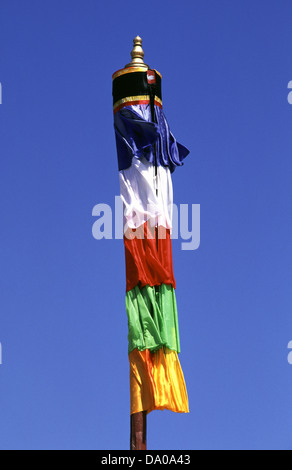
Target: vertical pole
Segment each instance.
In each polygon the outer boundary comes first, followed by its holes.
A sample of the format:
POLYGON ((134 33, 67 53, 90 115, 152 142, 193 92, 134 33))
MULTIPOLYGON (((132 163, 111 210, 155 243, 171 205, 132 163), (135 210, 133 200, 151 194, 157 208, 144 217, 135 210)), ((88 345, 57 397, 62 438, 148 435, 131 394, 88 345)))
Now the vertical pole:
MULTIPOLYGON (((131 414, 130 421, 131 425, 130 438, 130 450, 146 450, 147 448, 146 436, 147 432, 147 411, 142 411, 137 413, 131 414)), ((155 123, 155 109, 154 105, 155 93, 155 83, 154 86, 148 78, 148 73, 147 75, 148 87, 149 91, 151 116, 151 121, 155 123)), ((153 147, 154 153, 154 164, 155 176, 156 196, 158 196, 157 177, 157 162, 156 147, 155 143, 153 147)), ((157 246, 158 249, 158 228, 155 223, 155 234, 157 246)), ((154 74, 153 70, 151 74, 154 74)))
POLYGON ((147 411, 143 411, 137 413, 131 414, 131 423, 130 446, 130 450, 147 450, 146 434, 147 430, 146 421, 147 411))

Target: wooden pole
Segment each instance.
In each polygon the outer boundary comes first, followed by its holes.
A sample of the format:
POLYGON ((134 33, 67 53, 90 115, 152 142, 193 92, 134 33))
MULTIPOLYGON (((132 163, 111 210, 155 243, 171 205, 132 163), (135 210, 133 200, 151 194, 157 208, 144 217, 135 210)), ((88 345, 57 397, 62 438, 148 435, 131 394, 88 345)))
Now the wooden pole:
POLYGON ((132 414, 131 415, 131 423, 130 421, 131 426, 130 441, 130 450, 146 450, 147 448, 146 436, 147 428, 146 424, 147 422, 146 418, 147 416, 147 411, 144 411, 132 414))

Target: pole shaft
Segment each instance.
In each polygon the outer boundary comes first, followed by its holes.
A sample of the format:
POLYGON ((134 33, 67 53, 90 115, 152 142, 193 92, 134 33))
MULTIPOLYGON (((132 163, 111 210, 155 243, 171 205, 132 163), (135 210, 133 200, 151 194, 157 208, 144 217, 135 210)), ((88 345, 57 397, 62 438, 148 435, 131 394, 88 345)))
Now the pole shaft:
POLYGON ((131 414, 131 423, 130 446, 130 450, 147 450, 146 434, 147 430, 146 421, 147 411, 143 411, 137 413, 131 414))

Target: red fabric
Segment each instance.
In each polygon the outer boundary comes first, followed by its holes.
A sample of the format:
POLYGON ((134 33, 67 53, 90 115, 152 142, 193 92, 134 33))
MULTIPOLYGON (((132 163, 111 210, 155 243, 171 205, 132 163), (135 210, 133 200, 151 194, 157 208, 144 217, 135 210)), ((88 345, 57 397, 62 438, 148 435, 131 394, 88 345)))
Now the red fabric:
POLYGON ((171 243, 170 230, 160 226, 154 231, 154 229, 149 229, 147 222, 135 230, 129 230, 124 237, 126 268, 126 292, 138 285, 141 287, 148 285, 153 286, 163 284, 171 284, 175 289, 176 285, 173 270, 172 247, 171 243))

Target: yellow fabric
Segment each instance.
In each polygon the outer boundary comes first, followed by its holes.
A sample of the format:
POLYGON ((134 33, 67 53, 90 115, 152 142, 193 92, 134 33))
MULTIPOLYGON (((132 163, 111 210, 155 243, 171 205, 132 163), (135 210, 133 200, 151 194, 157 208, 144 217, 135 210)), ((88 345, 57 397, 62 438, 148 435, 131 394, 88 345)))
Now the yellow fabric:
POLYGON ((178 353, 167 348, 161 348, 154 352, 151 352, 147 349, 140 351, 136 348, 129 354, 130 370, 130 386, 131 414, 143 411, 161 410, 166 409, 176 412, 189 412, 187 393, 183 374, 178 357, 178 353))

